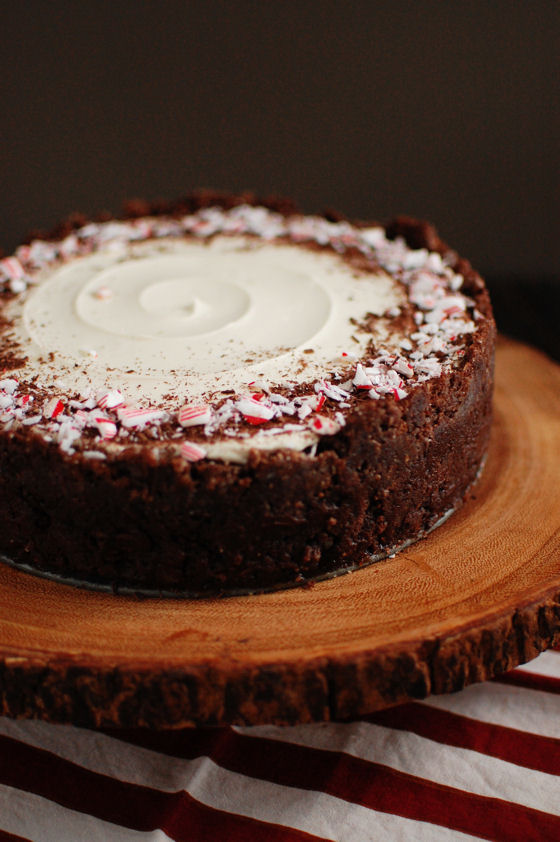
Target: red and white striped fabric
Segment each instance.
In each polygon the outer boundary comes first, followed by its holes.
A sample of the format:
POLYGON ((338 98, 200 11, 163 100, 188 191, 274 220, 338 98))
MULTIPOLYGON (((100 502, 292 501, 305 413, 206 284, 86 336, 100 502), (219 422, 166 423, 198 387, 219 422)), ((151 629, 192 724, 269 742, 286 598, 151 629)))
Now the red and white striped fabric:
POLYGON ((560 652, 551 651, 494 682, 471 687, 458 694, 405 705, 346 724, 320 724, 287 728, 271 727, 200 729, 161 733, 138 730, 99 733, 71 727, 0 719, 0 840, 37 840, 41 842, 120 842, 124 840, 202 842, 295 842, 299 840, 336 840, 342 842, 381 840, 479 840, 560 840, 560 652))

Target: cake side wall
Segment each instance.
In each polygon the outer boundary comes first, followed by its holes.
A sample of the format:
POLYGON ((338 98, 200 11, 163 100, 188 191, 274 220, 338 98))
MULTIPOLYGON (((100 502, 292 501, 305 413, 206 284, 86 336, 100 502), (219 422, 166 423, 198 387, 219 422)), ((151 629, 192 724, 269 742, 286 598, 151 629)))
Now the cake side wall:
POLYGON ((308 580, 344 568, 360 565, 431 528, 448 510, 458 506, 477 475, 487 447, 491 417, 493 329, 488 326, 471 344, 463 368, 421 385, 404 402, 362 400, 341 433, 325 441, 316 457, 284 452, 252 455, 246 467, 207 461, 191 466, 179 458, 157 461, 151 453, 126 449, 103 463, 65 454, 39 437, 13 432, 0 435, 0 550, 13 561, 59 574, 111 585, 211 593, 266 588, 308 580))

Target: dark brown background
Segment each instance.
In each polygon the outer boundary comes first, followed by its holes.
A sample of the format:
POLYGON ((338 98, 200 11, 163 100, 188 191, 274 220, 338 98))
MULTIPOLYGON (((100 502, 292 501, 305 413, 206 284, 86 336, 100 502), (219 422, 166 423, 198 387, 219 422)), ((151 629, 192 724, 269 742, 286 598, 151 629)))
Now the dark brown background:
POLYGON ((173 197, 197 185, 293 195, 306 211, 335 207, 353 216, 383 219, 399 211, 435 220, 442 234, 494 282, 506 277, 555 278, 560 266, 560 83, 560 4, 555 0, 443 2, 284 0, 280 2, 101 0, 92 3, 26 0, 0 7, 1 175, 0 245, 10 251, 30 228, 50 225, 73 210, 118 209, 125 196, 173 197))

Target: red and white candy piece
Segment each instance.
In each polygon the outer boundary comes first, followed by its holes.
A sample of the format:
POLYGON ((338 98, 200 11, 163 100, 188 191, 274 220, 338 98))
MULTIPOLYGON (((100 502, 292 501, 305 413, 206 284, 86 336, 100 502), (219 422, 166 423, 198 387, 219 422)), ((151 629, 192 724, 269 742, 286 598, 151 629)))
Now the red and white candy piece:
POLYGON ((352 381, 354 386, 359 389, 371 389, 373 386, 371 379, 366 375, 363 367, 361 364, 357 364, 356 371, 353 381, 352 381))
POLYGON ((273 418, 275 414, 275 410, 264 403, 260 400, 253 398, 241 398, 235 405, 238 410, 247 422, 253 424, 261 424, 273 418))
POLYGON ((181 455, 190 462, 194 462, 199 461, 205 458, 207 451, 199 445, 193 442, 186 441, 181 444, 181 455))
POLYGON ((23 279, 18 278, 12 279, 9 283, 11 293, 17 294, 25 291, 27 287, 27 282, 23 279))
POLYGON ((349 363, 358 359, 358 357, 356 353, 349 351, 342 351, 338 353, 333 357, 333 362, 338 362, 349 363))
POLYGON ((8 257, 0 260, 0 275, 9 280, 13 280, 22 279, 25 275, 24 269, 17 257, 8 257))
POLYGON ((74 417, 74 422, 78 424, 78 426, 82 428, 86 426, 90 421, 90 413, 83 409, 78 409, 74 414, 73 419, 74 417))
POLYGON ((393 395, 396 401, 397 400, 398 401, 406 397, 408 393, 402 388, 402 383, 401 386, 395 387, 391 390, 393 395))
POLYGON ((326 399, 324 392, 320 392, 320 393, 316 395, 315 404, 315 411, 319 411, 325 403, 326 399))
POLYGON ((79 244, 78 239, 74 233, 70 233, 61 243, 60 241, 58 248, 60 255, 66 258, 70 257, 78 253, 79 248, 79 244))
POLYGON ((178 417, 179 422, 183 427, 187 427, 200 425, 204 425, 210 422, 212 416, 211 407, 205 404, 200 404, 196 405, 184 405, 179 412, 178 417))
POLYGON ((392 368, 402 376, 409 378, 413 376, 414 370, 412 366, 404 358, 400 357, 393 363, 392 368))
POLYGON ((106 440, 114 438, 117 433, 117 426, 115 423, 105 416, 95 416, 90 421, 97 429, 103 439, 106 440))
POLYGON ((123 405, 124 401, 122 393, 118 390, 112 390, 108 392, 101 393, 97 399, 97 406, 103 409, 113 409, 123 405))
POLYGON ((260 393, 262 397, 261 396, 261 400, 269 390, 268 385, 265 381, 261 380, 256 380, 248 383, 247 387, 251 393, 260 393))
POLYGON ((322 415, 315 415, 309 424, 312 430, 313 430, 320 435, 333 435, 338 432, 340 428, 340 424, 335 420, 322 415))
POLYGON ((314 387, 316 393, 323 393, 326 397, 339 402, 345 400, 348 396, 348 394, 337 386, 327 381, 323 380, 315 384, 314 387))
POLYGON ((19 384, 17 380, 13 378, 5 378, 0 381, 0 390, 4 391, 5 393, 10 395, 14 393, 17 389, 19 384))
POLYGON ((164 410, 148 409, 150 408, 143 409, 128 407, 122 407, 117 410, 118 419, 125 428, 140 427, 151 422, 160 420, 164 414, 164 410))
POLYGON ((45 418, 54 420, 59 415, 64 411, 64 405, 61 399, 54 397, 47 401, 43 408, 43 415, 45 418))
POLYGON ((313 412, 315 407, 312 406, 312 402, 317 400, 315 396, 306 399, 304 403, 297 409, 297 415, 300 420, 304 420, 313 412))
POLYGON ((460 306, 457 304, 453 304, 449 306, 444 310, 444 315, 448 318, 464 313, 464 307, 460 306))

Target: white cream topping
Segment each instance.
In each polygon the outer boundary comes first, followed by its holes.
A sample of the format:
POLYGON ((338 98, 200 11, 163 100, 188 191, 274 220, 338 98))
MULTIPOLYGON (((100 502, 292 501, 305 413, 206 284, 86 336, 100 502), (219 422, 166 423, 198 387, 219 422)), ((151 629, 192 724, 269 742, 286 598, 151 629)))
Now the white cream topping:
POLYGON ((319 437, 310 430, 303 430, 298 432, 290 431, 274 436, 265 436, 261 431, 250 437, 250 442, 246 439, 227 439, 211 443, 205 446, 207 458, 241 464, 246 462, 249 447, 261 451, 272 451, 286 449, 294 451, 301 451, 314 445, 319 437))
MULTIPOLYGON (((20 378, 38 370, 43 387, 81 391, 111 388, 116 383, 124 388, 126 398, 138 405, 164 401, 167 394, 196 401, 225 390, 243 391, 251 381, 264 379, 272 385, 309 382, 337 364, 343 352, 353 351, 360 357, 372 336, 356 330, 351 318, 363 319, 368 313, 380 315, 403 301, 403 292, 387 273, 359 273, 335 253, 318 253, 293 245, 222 236, 208 242, 172 239, 132 243, 75 259, 46 273, 26 295, 14 303, 9 314, 16 322, 16 337, 29 361, 20 378), (54 365, 40 366, 38 360, 54 352, 54 365)), ((379 323, 379 338, 384 340, 386 332, 379 323)))

